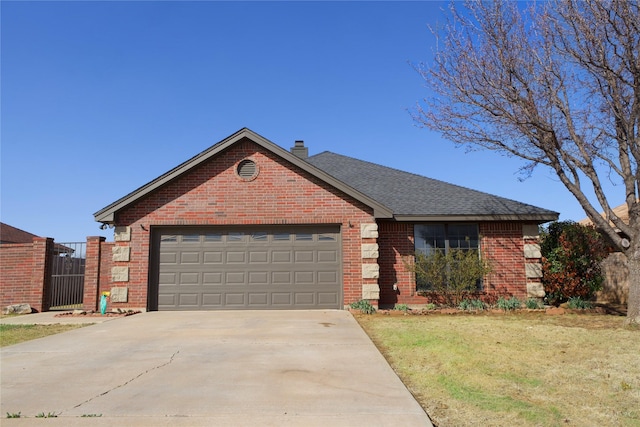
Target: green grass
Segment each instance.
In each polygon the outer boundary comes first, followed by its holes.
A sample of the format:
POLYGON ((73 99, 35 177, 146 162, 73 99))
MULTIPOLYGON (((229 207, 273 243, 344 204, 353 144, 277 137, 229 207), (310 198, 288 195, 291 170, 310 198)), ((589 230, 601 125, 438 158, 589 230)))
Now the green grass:
POLYGON ((540 312, 508 313, 497 314, 404 316, 354 315, 422 406, 438 426, 513 425, 526 426, 592 425, 607 426, 640 426, 640 411, 637 404, 640 399, 640 331, 623 328, 623 318, 618 316, 594 315, 578 315, 550 316, 540 312))
POLYGON ((0 324, 0 347, 10 346, 18 343, 44 337, 50 335, 57 334, 88 325, 84 324, 62 325, 64 324, 44 325, 22 325, 0 324))

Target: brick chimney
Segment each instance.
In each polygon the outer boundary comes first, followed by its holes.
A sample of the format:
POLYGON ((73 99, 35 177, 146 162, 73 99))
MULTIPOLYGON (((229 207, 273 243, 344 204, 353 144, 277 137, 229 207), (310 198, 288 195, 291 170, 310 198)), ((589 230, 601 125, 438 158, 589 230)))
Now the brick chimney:
POLYGON ((290 148, 291 153, 298 157, 302 159, 306 159, 308 156, 308 148, 304 146, 304 141, 302 140, 296 140, 295 143, 294 147, 290 148))

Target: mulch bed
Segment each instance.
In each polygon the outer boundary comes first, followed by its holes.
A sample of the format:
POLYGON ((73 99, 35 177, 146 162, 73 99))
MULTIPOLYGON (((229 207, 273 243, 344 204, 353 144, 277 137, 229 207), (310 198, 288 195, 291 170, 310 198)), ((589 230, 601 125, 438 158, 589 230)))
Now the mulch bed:
POLYGON ((57 317, 123 317, 130 316, 136 314, 141 313, 141 311, 128 310, 129 311, 106 312, 105 315, 95 311, 89 311, 77 310, 72 312, 66 312, 54 315, 57 317))

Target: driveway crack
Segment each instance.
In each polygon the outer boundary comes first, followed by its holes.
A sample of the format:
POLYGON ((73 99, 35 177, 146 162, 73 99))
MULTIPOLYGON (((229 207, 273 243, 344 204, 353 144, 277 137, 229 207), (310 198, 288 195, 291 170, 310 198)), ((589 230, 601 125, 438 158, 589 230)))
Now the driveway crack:
POLYGON ((159 365, 150 368, 144 371, 128 380, 123 383, 109 389, 80 403, 72 408, 74 409, 78 408, 96 399, 106 395, 111 392, 115 390, 125 386, 139 378, 153 371, 164 367, 172 363, 174 359, 179 353, 179 350, 172 354, 168 361, 159 365))

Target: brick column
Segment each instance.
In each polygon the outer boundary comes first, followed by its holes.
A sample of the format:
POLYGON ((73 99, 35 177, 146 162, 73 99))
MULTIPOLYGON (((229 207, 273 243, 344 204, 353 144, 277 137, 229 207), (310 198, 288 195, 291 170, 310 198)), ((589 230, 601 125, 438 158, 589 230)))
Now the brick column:
POLYGON ((83 308, 85 310, 97 310, 99 302, 100 275, 101 255, 101 244, 106 240, 105 237, 99 236, 92 236, 87 237, 86 254, 85 274, 84 279, 83 308))
POLYGON ((33 300, 32 308, 38 312, 47 311, 49 307, 50 277, 51 279, 50 264, 50 258, 54 244, 52 238, 33 237, 33 257, 31 287, 30 292, 32 294, 33 300))

